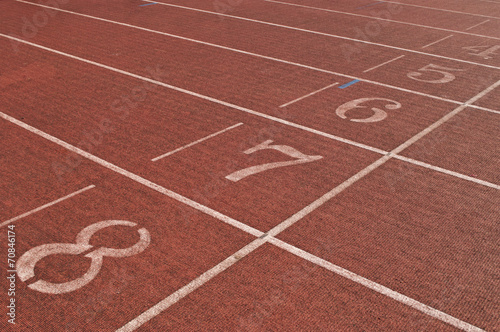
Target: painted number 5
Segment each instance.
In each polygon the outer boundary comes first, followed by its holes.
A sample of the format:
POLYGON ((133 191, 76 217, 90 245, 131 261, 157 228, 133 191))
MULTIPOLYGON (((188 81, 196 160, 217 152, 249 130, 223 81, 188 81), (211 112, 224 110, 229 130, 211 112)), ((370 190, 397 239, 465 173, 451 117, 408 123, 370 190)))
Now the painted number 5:
POLYGON ((439 84, 452 82, 456 77, 448 71, 464 71, 464 70, 445 67, 433 64, 429 64, 419 69, 418 72, 411 72, 406 75, 413 80, 429 83, 439 84), (419 78, 424 74, 422 73, 426 73, 430 76, 435 76, 434 73, 438 73, 442 75, 442 77, 438 79, 423 79, 419 78))
POLYGON ((254 147, 243 152, 246 154, 251 154, 257 151, 267 149, 273 149, 283 153, 291 157, 297 159, 295 160, 269 163, 260 165, 253 166, 234 172, 226 176, 226 179, 236 182, 246 177, 268 170, 276 168, 300 164, 312 162, 324 158, 318 155, 314 156, 306 155, 300 152, 292 147, 285 145, 269 145, 274 141, 268 140, 254 147))

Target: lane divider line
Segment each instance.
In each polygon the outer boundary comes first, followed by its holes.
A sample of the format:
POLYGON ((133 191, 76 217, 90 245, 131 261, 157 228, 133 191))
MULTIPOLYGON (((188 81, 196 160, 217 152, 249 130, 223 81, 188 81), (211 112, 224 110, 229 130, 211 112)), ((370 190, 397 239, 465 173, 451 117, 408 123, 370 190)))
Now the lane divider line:
POLYGON ((338 83, 337 82, 332 84, 317 90, 312 92, 308 94, 291 101, 284 104, 278 107, 282 108, 290 105, 306 98, 314 95, 331 87, 338 85, 338 83))
POLYGON ((154 162, 164 158, 178 152, 193 146, 202 142, 209 139, 224 133, 235 128, 240 126, 244 124, 242 123, 238 123, 227 128, 212 134, 193 142, 188 144, 169 152, 152 159, 150 160, 154 162))
POLYGON ((80 194, 88 190, 95 188, 95 185, 91 185, 84 188, 65 196, 43 205, 30 211, 29 211, 18 216, 10 219, 0 224, 0 228, 17 221, 21 219, 31 215, 44 209, 59 203, 80 194))

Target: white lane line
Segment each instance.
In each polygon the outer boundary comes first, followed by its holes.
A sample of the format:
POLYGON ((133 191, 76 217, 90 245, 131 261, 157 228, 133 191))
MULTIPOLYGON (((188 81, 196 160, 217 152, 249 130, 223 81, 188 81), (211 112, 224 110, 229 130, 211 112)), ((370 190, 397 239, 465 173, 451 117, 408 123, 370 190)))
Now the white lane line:
MULTIPOLYGON (((410 146, 423 137, 431 132, 456 115, 461 112, 471 104, 478 100, 493 90, 500 85, 500 80, 499 80, 469 100, 441 118, 397 147, 387 154, 348 179, 341 184, 322 196, 269 231, 268 234, 273 237, 303 218, 359 180, 369 174, 389 160, 396 157, 396 155, 410 146)), ((398 159, 413 163, 410 158, 399 157, 398 159)), ((425 168, 425 163, 414 163, 425 168)), ((459 178, 470 180, 466 177, 462 176, 459 178)), ((454 175, 454 172, 449 171, 449 175, 454 175)), ((473 182, 482 184, 481 182, 473 181, 473 182)))
POLYGON ((392 154, 387 154, 374 162, 345 181, 336 187, 291 216, 268 232, 269 235, 274 237, 300 220, 327 202, 352 185, 372 172, 392 158, 392 154))
POLYGON ((294 103, 299 101, 316 94, 329 88, 335 86, 339 84, 339 83, 336 82, 336 83, 329 85, 313 92, 303 96, 279 106, 281 108, 288 106, 294 103))
POLYGON ((90 185, 86 187, 70 194, 65 196, 46 204, 27 212, 18 216, 8 220, 0 224, 0 228, 7 225, 15 222, 21 219, 31 215, 44 209, 59 203, 70 198, 71 198, 88 190, 95 188, 95 185, 90 185))
POLYGON ((226 132, 230 130, 240 126, 244 124, 242 123, 238 123, 227 128, 212 134, 193 142, 174 150, 157 157, 152 159, 151 161, 155 162, 156 161, 188 148, 209 139, 226 132))
POLYGON ((500 110, 495 110, 491 109, 476 105, 469 105, 469 107, 476 108, 476 109, 485 111, 497 114, 500 114, 500 110))
POLYGON ((484 332, 482 329, 456 318, 441 311, 431 307, 393 290, 336 265, 296 247, 275 238, 269 238, 267 242, 271 243, 284 250, 343 277, 374 291, 379 293, 421 312, 460 329, 465 331, 484 332))
MULTIPOLYGON (((125 170, 91 154, 12 117, 0 112, 0 117, 48 140, 64 147, 69 150, 95 162, 107 168, 168 196, 178 201, 201 211, 233 226, 258 237, 265 236, 264 233, 182 196, 141 177, 125 170)), ((215 267, 205 273, 203 277, 186 286, 164 303, 159 305, 158 309, 169 306, 188 294, 219 273, 223 271, 240 259, 267 241, 263 239, 258 239, 239 251, 241 255, 233 255, 234 259, 229 258, 215 267)), ((393 157, 392 153, 384 156, 366 168, 337 187, 335 195, 354 183, 393 157)), ((160 310, 150 310, 148 314, 128 327, 125 331, 132 331, 142 324, 141 321, 147 321, 162 311, 160 310)), ((500 80, 468 101, 468 103, 472 103, 500 85, 500 80)), ((289 218, 279 225, 272 229, 275 235, 287 227, 279 226, 281 225, 290 226, 289 218)), ((417 140, 412 138, 399 147, 402 147, 410 145, 417 140)), ((314 208, 321 206, 325 201, 323 197, 317 200, 321 204, 316 204, 314 208)), ((459 109, 463 109, 466 105, 462 105, 450 113, 457 114, 459 109)), ((418 134, 413 137, 421 138, 425 135, 418 134)), ((313 211, 313 209, 309 209, 303 216, 313 211)), ((435 129, 436 125, 431 125, 429 128, 435 129)), ((402 149, 398 148, 392 151, 395 152, 402 149)), ((446 116, 442 119, 448 119, 451 117, 446 116)), ((423 130, 427 133, 431 130, 423 130)), ((441 123, 444 121, 439 121, 436 123, 441 123)))
POLYGON ((472 26, 466 29, 465 30, 467 31, 479 26, 488 22, 490 22, 490 19, 488 19, 482 22, 472 26))
POLYGON ((300 7, 320 11, 329 12, 347 15, 366 18, 377 20, 390 22, 413 26, 430 29, 449 32, 460 34, 475 36, 485 38, 489 38, 493 39, 500 40, 500 38, 484 35, 472 33, 450 29, 436 27, 402 21, 395 20, 379 17, 340 11, 324 8, 308 6, 298 4, 279 1, 271 0, 263 0, 272 3, 282 4, 292 6, 300 7))
POLYGON ((117 332, 130 332, 135 330, 173 305, 215 277, 264 244, 267 240, 258 238, 235 253, 220 263, 204 273, 160 302, 150 308, 120 328, 115 331, 117 332))
POLYGON ((429 169, 459 178, 465 180, 489 187, 495 189, 500 190, 500 185, 499 185, 469 176, 456 172, 452 171, 436 166, 427 163, 403 156, 399 155, 395 155, 393 158, 400 160, 429 169))
MULTIPOLYGON (((334 135, 330 134, 314 129, 295 123, 279 118, 245 108, 228 102, 223 101, 191 91, 135 74, 126 71, 102 64, 76 56, 49 48, 14 37, 0 33, 0 36, 10 39, 45 50, 73 59, 102 68, 131 77, 151 83, 176 91, 225 106, 234 109, 263 118, 280 123, 325 137, 358 147, 381 154, 386 154, 386 151, 334 135)), ((452 101, 452 103, 461 104, 460 102, 452 101)), ((370 82, 369 81, 362 79, 358 79, 361 81, 370 82)))
MULTIPOLYGON (((81 61, 116 72, 155 84, 197 97, 203 99, 226 106, 273 121, 322 136, 331 139, 361 148, 366 150, 385 155, 389 152, 380 149, 356 142, 334 135, 330 134, 314 129, 279 118, 271 116, 229 103, 222 101, 167 84, 121 70, 71 55, 20 39, 13 37, 4 35, 0 33, 0 35, 9 39, 13 39, 26 44, 74 59, 81 61)), ((467 107, 476 108, 495 113, 500 113, 497 111, 491 110, 486 108, 468 104, 467 107)), ((447 101, 455 104, 464 105, 463 103, 441 98, 436 99, 447 101)), ((346 75, 340 75, 353 78, 370 83, 371 81, 346 75)))
POLYGON ((264 233, 212 209, 174 192, 163 187, 146 179, 87 152, 72 145, 43 131, 31 126, 0 111, 0 117, 18 126, 44 138, 102 166, 154 190, 169 197, 204 213, 241 230, 257 237, 261 236, 264 233))
POLYGON ((395 1, 383 0, 381 2, 398 4, 399 5, 410 6, 414 7, 427 9, 432 10, 447 12, 451 13, 467 15, 479 17, 483 17, 493 19, 500 19, 500 17, 491 16, 487 15, 479 14, 475 14, 471 13, 452 10, 447 9, 437 8, 425 6, 406 3, 403 3, 399 1, 395 1))
POLYGON ((368 69, 362 72, 365 73, 366 73, 373 70, 385 65, 402 58, 406 56, 404 55, 402 55, 395 58, 378 65, 368 69))
POLYGON ((424 49, 428 47, 438 43, 454 36, 455 35, 450 35, 448 36, 447 36, 434 42, 433 42, 422 47, 422 49, 424 49))
MULTIPOLYGON (((250 52, 201 41, 154 30, 149 29, 118 22, 73 12, 52 7, 23 1, 24 0, 15 0, 32 5, 49 8, 60 11, 97 20, 124 26, 153 33, 159 34, 183 40, 227 50, 238 53, 253 56, 259 58, 278 62, 290 65, 308 69, 319 72, 335 75, 352 79, 357 79, 364 82, 396 90, 405 92, 430 98, 459 105, 463 104, 461 102, 416 91, 371 80, 364 79, 354 76, 336 72, 315 67, 272 57, 250 52)), ((14 37, 5 35, 0 33, 1 36, 50 51, 53 51, 59 54, 66 55, 66 53, 61 52, 36 44, 31 43, 14 37)), ((472 105, 471 107, 479 108, 481 107, 472 105)), ((77 59, 82 59, 78 57, 71 56, 77 59)), ((485 110, 486 108, 480 108, 485 110)))
MULTIPOLYGON (((414 50, 374 42, 337 35, 306 29, 264 21, 237 16, 204 10, 161 2, 155 2, 160 5, 178 8, 205 13, 213 15, 222 16, 250 22, 262 24, 287 29, 297 31, 334 38, 351 41, 364 44, 373 45, 396 50, 444 59, 476 65, 493 69, 500 69, 498 66, 488 65, 476 62, 453 58, 445 56, 414 50)), ((150 0, 141 0, 144 2, 154 2, 150 0)))

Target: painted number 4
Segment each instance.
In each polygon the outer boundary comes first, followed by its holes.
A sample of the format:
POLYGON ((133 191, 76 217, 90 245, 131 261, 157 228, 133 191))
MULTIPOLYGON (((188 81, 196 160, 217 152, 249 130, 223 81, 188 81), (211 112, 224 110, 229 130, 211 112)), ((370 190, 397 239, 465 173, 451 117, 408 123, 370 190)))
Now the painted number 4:
POLYGON ((274 141, 268 140, 243 152, 246 154, 251 154, 260 150, 271 149, 276 150, 297 160, 294 160, 269 163, 253 166, 240 170, 234 172, 226 176, 226 179, 236 182, 246 177, 268 170, 276 168, 312 162, 324 158, 318 155, 314 156, 307 155, 300 152, 294 148, 286 145, 269 145, 274 141))
POLYGON ((492 59, 494 55, 498 55, 499 54, 495 52, 499 50, 500 50, 500 45, 496 45, 494 46, 477 46, 463 47, 464 50, 470 51, 469 55, 473 55, 481 57, 484 59, 492 59))

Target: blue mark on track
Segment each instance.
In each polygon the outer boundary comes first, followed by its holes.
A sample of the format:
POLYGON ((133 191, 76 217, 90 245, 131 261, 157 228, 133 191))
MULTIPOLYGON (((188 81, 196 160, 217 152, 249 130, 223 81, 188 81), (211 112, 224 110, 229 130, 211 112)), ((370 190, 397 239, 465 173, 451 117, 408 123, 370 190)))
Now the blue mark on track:
POLYGON ((139 7, 141 7, 150 5, 159 4, 157 3, 146 3, 148 4, 139 5, 139 7))
POLYGON ((339 86, 339 89, 343 89, 348 87, 360 81, 359 79, 356 79, 352 81, 345 84, 341 86, 339 86))

